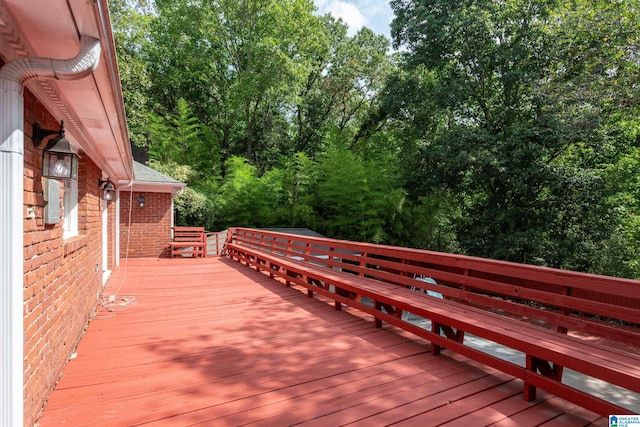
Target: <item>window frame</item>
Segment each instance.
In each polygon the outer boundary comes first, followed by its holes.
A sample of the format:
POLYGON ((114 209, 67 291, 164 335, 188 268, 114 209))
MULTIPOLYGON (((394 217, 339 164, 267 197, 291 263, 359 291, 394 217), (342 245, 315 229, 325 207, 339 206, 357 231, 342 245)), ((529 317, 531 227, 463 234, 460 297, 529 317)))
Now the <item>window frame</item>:
POLYGON ((78 218, 78 181, 73 179, 63 181, 64 192, 63 203, 63 239, 75 237, 79 235, 78 218))

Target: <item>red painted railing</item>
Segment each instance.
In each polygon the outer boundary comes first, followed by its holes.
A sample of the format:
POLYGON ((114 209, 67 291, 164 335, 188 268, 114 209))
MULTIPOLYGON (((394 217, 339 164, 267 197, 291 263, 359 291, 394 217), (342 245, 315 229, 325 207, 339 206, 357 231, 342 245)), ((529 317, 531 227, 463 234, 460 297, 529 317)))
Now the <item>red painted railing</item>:
POLYGON ((631 344, 640 344, 640 281, 453 254, 406 248, 281 233, 262 230, 237 228, 229 230, 228 241, 240 241, 284 256, 297 258, 401 286, 437 292, 448 298, 509 315, 532 319, 549 324, 563 332, 572 330, 631 344), (415 279, 432 277, 434 284, 415 279))

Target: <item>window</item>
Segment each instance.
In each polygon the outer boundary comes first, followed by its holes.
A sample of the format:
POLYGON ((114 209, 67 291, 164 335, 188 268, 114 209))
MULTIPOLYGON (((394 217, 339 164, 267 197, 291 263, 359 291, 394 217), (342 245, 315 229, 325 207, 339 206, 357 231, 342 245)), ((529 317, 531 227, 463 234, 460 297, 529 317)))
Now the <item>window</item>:
POLYGON ((68 180, 64 180, 64 189, 63 212, 64 216, 63 227, 64 231, 63 238, 70 238, 78 235, 78 181, 73 179, 68 180))

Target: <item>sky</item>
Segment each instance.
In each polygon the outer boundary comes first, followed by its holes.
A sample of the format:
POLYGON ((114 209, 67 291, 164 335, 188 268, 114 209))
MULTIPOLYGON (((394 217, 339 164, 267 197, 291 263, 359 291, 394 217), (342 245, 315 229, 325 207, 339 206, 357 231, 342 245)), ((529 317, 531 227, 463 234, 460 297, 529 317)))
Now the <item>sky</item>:
POLYGON ((390 24, 393 18, 393 13, 389 5, 388 0, 313 0, 318 10, 319 14, 331 13, 335 18, 341 18, 349 27, 348 35, 354 35, 361 27, 368 27, 375 33, 384 35, 390 40, 390 24))

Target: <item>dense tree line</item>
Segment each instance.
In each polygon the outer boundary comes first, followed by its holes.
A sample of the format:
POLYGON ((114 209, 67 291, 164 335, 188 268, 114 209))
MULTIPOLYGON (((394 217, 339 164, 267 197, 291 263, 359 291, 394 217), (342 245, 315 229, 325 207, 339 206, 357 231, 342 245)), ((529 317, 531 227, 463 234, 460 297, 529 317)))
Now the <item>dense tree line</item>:
POLYGON ((153 167, 190 184, 176 204, 178 222, 216 229, 232 226, 306 226, 332 237, 417 247, 628 277, 640 277, 640 86, 640 8, 635 0, 391 0, 395 18, 391 26, 394 54, 387 39, 365 28, 350 36, 344 23, 329 16, 317 16, 311 0, 115 0, 110 3, 131 135, 136 144, 148 147, 153 167))

